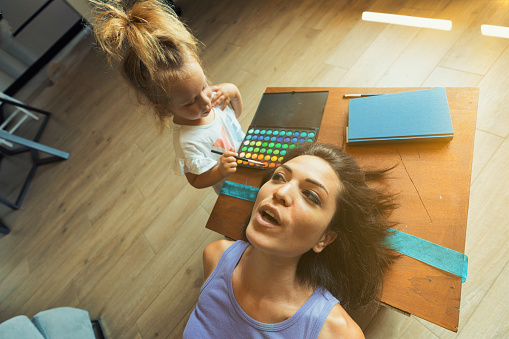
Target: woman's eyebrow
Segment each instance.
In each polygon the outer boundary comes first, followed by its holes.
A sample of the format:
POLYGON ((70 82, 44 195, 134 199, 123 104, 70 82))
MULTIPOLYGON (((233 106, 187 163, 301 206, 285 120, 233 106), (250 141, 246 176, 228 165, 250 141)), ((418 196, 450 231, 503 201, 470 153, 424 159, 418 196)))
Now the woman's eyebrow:
POLYGON ((328 196, 329 194, 327 190, 324 185, 323 185, 317 181, 313 179, 308 178, 304 180, 308 182, 309 182, 323 189, 327 194, 328 196))
POLYGON ((282 164, 280 167, 291 173, 293 172, 291 168, 285 164, 282 164))
MULTIPOLYGON (((313 184, 321 188, 329 195, 328 191, 325 187, 324 185, 323 185, 319 182, 315 180, 310 178, 306 178, 305 181, 313 184)), ((293 172, 291 168, 287 165, 286 164, 282 164, 280 167, 291 173, 293 172)))

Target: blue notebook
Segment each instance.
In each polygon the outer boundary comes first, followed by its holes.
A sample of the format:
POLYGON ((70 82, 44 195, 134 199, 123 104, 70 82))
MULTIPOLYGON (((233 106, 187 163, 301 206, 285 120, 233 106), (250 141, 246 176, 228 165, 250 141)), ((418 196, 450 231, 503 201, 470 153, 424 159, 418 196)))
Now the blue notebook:
POLYGON ((362 144, 394 142, 409 142, 430 141, 451 140, 454 135, 447 97, 445 88, 430 89, 374 96, 354 99, 350 99, 349 104, 348 126, 346 139, 349 144, 362 144))

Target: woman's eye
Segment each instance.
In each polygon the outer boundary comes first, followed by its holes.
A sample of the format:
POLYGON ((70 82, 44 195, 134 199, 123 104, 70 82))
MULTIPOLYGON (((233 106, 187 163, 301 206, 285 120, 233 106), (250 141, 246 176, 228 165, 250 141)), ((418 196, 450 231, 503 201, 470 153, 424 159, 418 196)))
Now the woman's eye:
POLYGON ((280 181, 284 181, 284 176, 280 173, 274 173, 272 176, 272 180, 280 181))
POLYGON ((321 206, 321 201, 316 193, 312 191, 307 190, 303 192, 304 196, 313 203, 319 206, 321 206))

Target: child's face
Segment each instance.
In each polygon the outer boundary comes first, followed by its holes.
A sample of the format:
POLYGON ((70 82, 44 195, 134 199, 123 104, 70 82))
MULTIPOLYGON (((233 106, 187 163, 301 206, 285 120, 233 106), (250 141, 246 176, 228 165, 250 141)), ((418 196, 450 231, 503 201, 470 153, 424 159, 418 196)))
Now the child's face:
POLYGON ((195 62, 191 62, 186 66, 189 68, 190 74, 188 78, 179 82, 174 86, 172 91, 173 97, 173 102, 171 111, 174 116, 174 122, 180 124, 199 124, 201 120, 208 117, 212 108, 211 102, 212 92, 207 83, 206 78, 200 65, 195 62))

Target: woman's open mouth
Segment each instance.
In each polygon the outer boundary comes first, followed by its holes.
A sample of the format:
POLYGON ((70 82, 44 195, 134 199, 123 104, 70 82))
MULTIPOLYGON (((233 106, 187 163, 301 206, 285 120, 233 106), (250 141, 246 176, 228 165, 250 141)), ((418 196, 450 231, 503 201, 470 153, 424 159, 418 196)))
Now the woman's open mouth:
POLYGON ((261 212, 261 215, 264 220, 270 223, 275 225, 279 225, 279 223, 275 216, 269 211, 265 210, 261 212))

